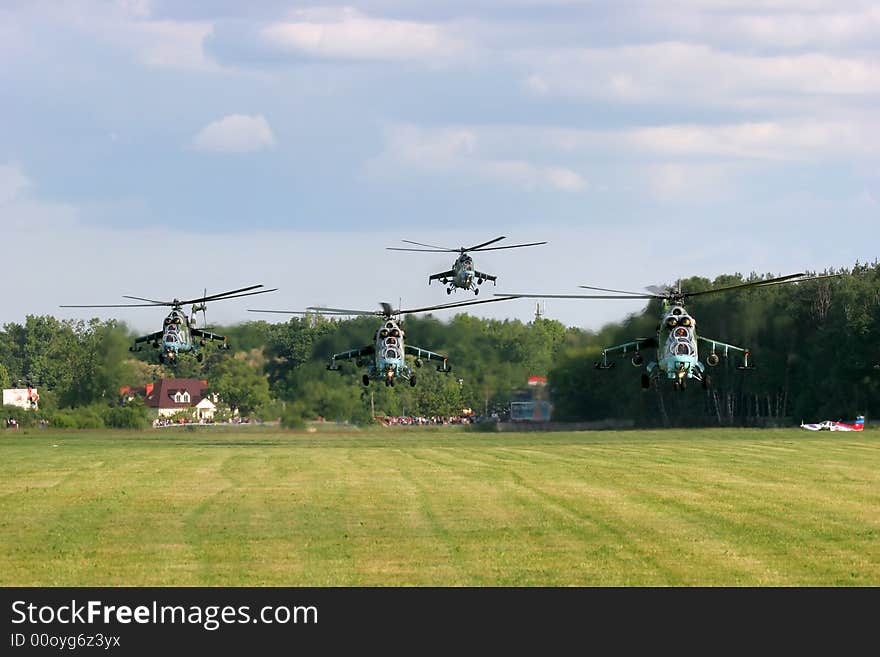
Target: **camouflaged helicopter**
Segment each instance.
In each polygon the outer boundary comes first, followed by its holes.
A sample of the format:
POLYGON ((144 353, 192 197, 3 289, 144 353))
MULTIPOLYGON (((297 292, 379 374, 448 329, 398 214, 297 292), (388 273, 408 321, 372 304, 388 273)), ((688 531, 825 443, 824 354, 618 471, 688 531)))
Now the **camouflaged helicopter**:
POLYGON ((451 294, 456 288, 473 291, 475 295, 479 294, 479 286, 487 280, 496 284, 497 276, 475 270, 473 259, 468 252, 508 249, 547 244, 547 241, 486 248, 490 245, 506 238, 505 236, 500 236, 487 242, 469 247, 450 248, 436 246, 405 240, 400 241, 427 248, 386 247, 387 250, 426 252, 455 252, 459 253, 450 270, 429 275, 429 286, 435 279, 447 286, 447 294, 451 294))
POLYGON ((173 364, 177 362, 179 353, 193 353, 199 363, 204 359, 201 349, 209 341, 219 341, 221 349, 229 349, 227 338, 196 326, 196 313, 203 312, 203 325, 206 321, 206 306, 207 302, 268 293, 277 289, 253 291, 265 286, 260 284, 216 294, 207 295, 205 290, 201 298, 182 300, 161 301, 125 295, 124 298, 142 301, 147 303, 92 305, 61 305, 66 308, 106 308, 166 306, 172 309, 165 318, 162 330, 138 337, 134 341, 129 351, 141 351, 145 343, 149 343, 153 348, 158 350, 158 363, 163 364, 173 364), (191 317, 183 310, 183 306, 192 304, 191 317))
POLYGON ((684 305, 686 300, 693 297, 747 288, 765 287, 779 284, 796 283, 832 277, 837 275, 807 276, 804 272, 784 276, 694 292, 682 292, 679 280, 675 288, 646 287, 650 294, 582 285, 581 288, 619 294, 611 295, 508 294, 507 297, 578 299, 657 299, 662 301, 662 308, 655 336, 644 337, 602 350, 602 360, 594 363, 595 369, 606 370, 615 367, 615 363, 608 360, 608 355, 617 352, 624 356, 632 353, 631 364, 635 367, 645 367, 646 371, 641 376, 641 389, 648 389, 652 382, 665 378, 671 380, 675 390, 684 390, 689 379, 698 381, 707 390, 712 384, 706 367, 718 366, 721 357, 728 357, 731 352, 742 354, 743 360, 736 368, 745 372, 754 368, 749 361, 750 353, 748 348, 697 335, 697 321, 684 305), (710 350, 704 364, 699 358, 698 345, 702 341, 710 350), (655 357, 646 361, 642 350, 655 349, 655 357))
POLYGON ((368 386, 371 380, 380 381, 392 388, 397 380, 408 381, 410 386, 415 386, 417 381, 415 370, 405 359, 406 355, 414 356, 413 366, 420 369, 426 360, 438 361, 437 371, 447 373, 452 371, 446 355, 405 343, 405 333, 401 325, 401 315, 503 301, 508 299, 500 298, 444 304, 411 309, 395 309, 387 302, 380 303, 382 311, 369 311, 311 306, 305 311, 292 311, 247 309, 252 312, 307 315, 312 314, 343 316, 379 316, 383 321, 375 331, 372 344, 331 355, 326 369, 333 371, 341 369, 337 361, 354 361, 358 367, 366 367, 367 371, 362 376, 363 385, 368 386))

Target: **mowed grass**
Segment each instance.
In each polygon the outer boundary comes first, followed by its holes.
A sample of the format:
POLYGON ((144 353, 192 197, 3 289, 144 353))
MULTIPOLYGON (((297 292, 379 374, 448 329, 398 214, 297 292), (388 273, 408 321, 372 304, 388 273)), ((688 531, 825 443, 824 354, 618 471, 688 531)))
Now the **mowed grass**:
POLYGON ((245 430, 230 432, 209 429, 86 433, 43 431, 0 434, 0 586, 191 586, 880 586, 880 433, 810 433, 800 430, 702 430, 487 434, 419 429, 310 434, 245 430))

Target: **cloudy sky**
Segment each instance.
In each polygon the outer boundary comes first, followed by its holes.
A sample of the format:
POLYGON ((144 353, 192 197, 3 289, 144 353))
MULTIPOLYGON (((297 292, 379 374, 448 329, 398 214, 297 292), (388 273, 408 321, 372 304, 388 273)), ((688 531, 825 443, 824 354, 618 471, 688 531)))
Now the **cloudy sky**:
MULTIPOLYGON (((577 293, 579 284, 639 290, 684 276, 815 271, 873 261, 880 255, 880 6, 868 0, 627 0, 623 2, 580 0, 375 0, 353 4, 166 0, 8 0, 0 5, 0 216, 7 277, 0 322, 23 322, 26 314, 123 319, 139 330, 157 329, 164 313, 153 309, 65 310, 59 304, 123 302, 122 295, 180 299, 260 283, 280 289, 266 296, 212 304, 207 315, 212 324, 281 317, 248 313, 245 308, 301 309, 312 304, 374 309, 383 300, 410 306, 474 298, 461 290, 451 297, 426 277, 451 266, 454 254, 387 252, 403 239, 453 247, 470 246, 505 234, 504 244, 548 240, 545 246, 474 254, 478 269, 499 275, 483 292, 577 293)), ((545 314, 571 325, 593 329, 643 307, 633 301, 547 301, 545 314)), ((535 301, 519 300, 475 307, 473 314, 529 321, 535 301)))

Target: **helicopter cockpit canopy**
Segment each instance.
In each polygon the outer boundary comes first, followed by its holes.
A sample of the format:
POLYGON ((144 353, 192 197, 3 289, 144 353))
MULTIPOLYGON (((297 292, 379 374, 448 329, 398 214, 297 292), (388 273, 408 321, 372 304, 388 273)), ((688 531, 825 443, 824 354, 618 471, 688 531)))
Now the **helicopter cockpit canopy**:
POLYGON ((171 323, 167 325, 163 335, 163 341, 167 343, 170 342, 181 342, 181 337, 180 333, 176 324, 171 323))
POLYGON ((465 255, 460 258, 460 263, 463 268, 470 271, 474 269, 473 259, 469 255, 465 255))

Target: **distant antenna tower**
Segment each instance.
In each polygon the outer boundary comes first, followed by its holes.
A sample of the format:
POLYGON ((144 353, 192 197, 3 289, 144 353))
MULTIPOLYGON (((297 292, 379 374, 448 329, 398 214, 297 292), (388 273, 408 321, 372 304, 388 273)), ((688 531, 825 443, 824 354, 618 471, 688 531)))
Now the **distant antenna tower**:
POLYGON ((538 320, 542 318, 544 313, 544 309, 541 303, 536 301, 535 319, 538 320))

